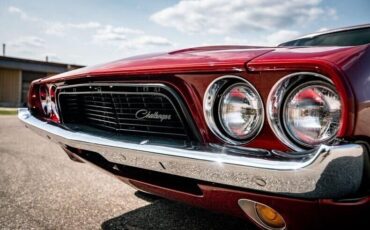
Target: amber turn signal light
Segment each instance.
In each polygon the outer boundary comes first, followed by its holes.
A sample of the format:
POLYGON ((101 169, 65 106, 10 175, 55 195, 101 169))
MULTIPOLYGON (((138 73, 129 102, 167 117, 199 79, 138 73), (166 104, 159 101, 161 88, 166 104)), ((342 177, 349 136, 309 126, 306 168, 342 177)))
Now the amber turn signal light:
POLYGON ((265 205, 258 203, 256 203, 255 206, 256 211, 258 216, 263 223, 268 226, 275 229, 281 229, 285 228, 285 222, 283 218, 278 212, 271 208, 265 205))

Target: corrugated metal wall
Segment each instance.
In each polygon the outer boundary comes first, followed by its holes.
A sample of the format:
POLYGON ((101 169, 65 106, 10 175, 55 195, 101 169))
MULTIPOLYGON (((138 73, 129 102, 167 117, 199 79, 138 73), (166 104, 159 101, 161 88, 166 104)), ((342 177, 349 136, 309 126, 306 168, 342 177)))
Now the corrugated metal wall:
POLYGON ((17 106, 20 104, 21 96, 21 89, 22 75, 20 70, 18 70, 4 69, 0 68, 0 104, 6 106, 17 106))

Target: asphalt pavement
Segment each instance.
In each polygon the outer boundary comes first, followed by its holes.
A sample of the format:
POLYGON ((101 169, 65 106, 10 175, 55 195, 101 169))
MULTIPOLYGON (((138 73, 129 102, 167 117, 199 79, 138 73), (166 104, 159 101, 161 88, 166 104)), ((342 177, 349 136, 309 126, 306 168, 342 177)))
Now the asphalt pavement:
POLYGON ((0 116, 0 229, 135 229, 230 229, 234 230, 243 229, 255 229, 252 225, 242 220, 175 202, 138 192, 120 181, 88 164, 77 163, 70 160, 60 147, 40 137, 24 127, 18 120, 16 116, 0 116))

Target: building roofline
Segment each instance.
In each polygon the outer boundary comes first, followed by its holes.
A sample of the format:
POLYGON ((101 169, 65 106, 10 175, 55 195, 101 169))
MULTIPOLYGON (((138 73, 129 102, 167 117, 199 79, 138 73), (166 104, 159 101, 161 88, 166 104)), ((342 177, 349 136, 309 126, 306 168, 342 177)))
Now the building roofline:
POLYGON ((13 61, 29 63, 36 64, 46 65, 63 66, 70 66, 74 68, 80 68, 84 67, 83 65, 71 64, 67 63, 51 62, 47 61, 49 62, 39 60, 31 59, 22 58, 9 56, 0 56, 0 60, 4 60, 13 61))
POLYGON ((51 62, 42 61, 38 60, 27 59, 7 56, 0 56, 0 68, 14 69, 18 69, 24 71, 42 72, 51 73, 60 73, 80 68, 85 67, 81 65, 63 63, 51 62))

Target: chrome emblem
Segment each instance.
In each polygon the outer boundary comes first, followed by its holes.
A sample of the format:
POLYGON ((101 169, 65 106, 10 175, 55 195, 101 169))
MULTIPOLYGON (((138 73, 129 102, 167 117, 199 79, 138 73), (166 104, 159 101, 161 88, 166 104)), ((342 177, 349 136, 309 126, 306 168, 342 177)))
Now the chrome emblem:
POLYGON ((161 114, 157 111, 153 112, 146 109, 141 109, 137 111, 135 115, 136 119, 140 120, 145 119, 150 119, 161 120, 159 121, 163 122, 163 120, 171 120, 171 115, 169 114, 161 114))

